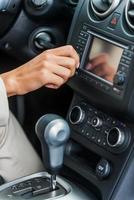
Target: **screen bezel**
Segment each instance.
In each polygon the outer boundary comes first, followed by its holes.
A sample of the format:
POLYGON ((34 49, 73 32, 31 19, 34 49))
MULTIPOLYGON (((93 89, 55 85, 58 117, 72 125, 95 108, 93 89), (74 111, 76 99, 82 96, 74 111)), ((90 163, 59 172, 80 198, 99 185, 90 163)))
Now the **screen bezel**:
MULTIPOLYGON (((111 86, 114 86, 114 82, 112 82, 108 81, 103 78, 96 75, 91 72, 84 69, 85 63, 86 65, 87 59, 88 57, 91 52, 94 39, 95 38, 97 38, 104 41, 105 42, 111 43, 110 44, 120 48, 123 50, 122 54, 123 56, 123 52, 127 49, 128 49, 128 47, 124 45, 118 43, 109 39, 104 37, 92 32, 89 32, 89 37, 87 41, 87 43, 84 50, 83 55, 81 59, 80 69, 88 76, 95 78, 97 80, 103 81, 102 82, 107 84, 111 86)), ((119 68, 122 56, 121 56, 117 69, 117 71, 116 74, 119 70, 119 68)))

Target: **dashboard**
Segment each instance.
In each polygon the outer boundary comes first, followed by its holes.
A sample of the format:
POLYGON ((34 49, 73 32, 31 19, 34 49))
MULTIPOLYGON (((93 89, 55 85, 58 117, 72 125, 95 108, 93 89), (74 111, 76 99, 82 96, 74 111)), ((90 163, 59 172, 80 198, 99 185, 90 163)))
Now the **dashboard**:
POLYGON ((68 83, 70 87, 74 90, 74 96, 67 115, 67 119, 70 125, 72 131, 71 138, 70 150, 66 158, 65 165, 71 169, 75 173, 74 179, 85 180, 85 186, 92 190, 98 199, 107 200, 118 200, 133 199, 133 193, 131 185, 133 182, 131 167, 132 167, 134 139, 133 131, 134 131, 133 123, 134 117, 133 107, 134 103, 134 89, 133 85, 134 75, 133 67, 134 63, 134 32, 133 13, 134 5, 132 0, 108 0, 104 1, 100 0, 79 1, 72 23, 68 39, 68 43, 74 46, 80 56, 80 66, 75 75, 68 83), (79 178, 77 178, 76 174, 79 174, 79 178))

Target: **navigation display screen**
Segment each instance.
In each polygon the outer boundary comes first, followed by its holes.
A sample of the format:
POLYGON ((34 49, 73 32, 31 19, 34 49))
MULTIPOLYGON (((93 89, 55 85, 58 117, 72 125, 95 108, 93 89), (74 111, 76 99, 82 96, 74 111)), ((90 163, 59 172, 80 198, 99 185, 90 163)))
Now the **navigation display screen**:
POLYGON ((118 69, 118 68, 123 51, 123 49, 108 42, 103 40, 96 37, 94 37, 92 43, 90 53, 89 51, 87 58, 85 66, 84 64, 84 69, 89 72, 99 77, 112 83, 113 83, 114 77, 118 69))

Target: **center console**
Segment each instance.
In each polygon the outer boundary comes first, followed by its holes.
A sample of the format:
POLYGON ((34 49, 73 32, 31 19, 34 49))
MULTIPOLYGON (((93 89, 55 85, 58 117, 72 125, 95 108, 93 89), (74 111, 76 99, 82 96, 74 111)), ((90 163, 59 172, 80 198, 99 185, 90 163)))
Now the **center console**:
MULTIPOLYGON (((133 187, 134 181, 134 104, 134 0, 80 0, 77 7, 73 20, 68 39, 68 44, 73 45, 80 57, 80 66, 75 75, 68 83, 73 90, 74 94, 66 119, 71 129, 70 139, 65 149, 65 143, 69 137, 69 132, 68 125, 64 122, 59 125, 59 118, 51 116, 41 123, 37 130, 37 134, 41 142, 43 152, 48 152, 42 157, 45 159, 46 167, 51 176, 44 172, 19 179, 10 183, 5 184, 0 187, 0 197, 2 200, 7 199, 34 199, 38 200, 49 199, 78 200, 130 200, 134 199, 134 191, 133 187), (56 182, 56 175, 62 165, 64 149, 66 153, 62 174, 66 179, 58 177, 56 182)), ((31 1, 38 4, 38 1, 31 1)))
POLYGON ((19 200, 34 199, 38 200, 51 199, 49 200, 58 199, 64 199, 62 200, 69 199, 74 199, 78 200, 85 199, 96 199, 90 194, 86 195, 85 193, 73 184, 70 182, 64 179, 59 177, 57 179, 57 183, 58 181, 57 187, 55 191, 50 190, 49 183, 50 185, 50 175, 47 174, 49 173, 44 172, 40 172, 42 173, 39 173, 22 178, 3 185, 0 189, 0 199, 2 200, 6 200, 10 199, 15 200, 19 200))
POLYGON ((74 96, 67 115, 67 119, 71 128, 71 140, 65 162, 66 167, 72 170, 72 177, 78 181, 83 180, 82 184, 95 194, 97 199, 106 200, 129 200, 134 198, 133 185, 134 180, 132 167, 133 167, 134 127, 133 125, 134 119, 134 36, 133 12, 134 6, 132 0, 108 0, 104 1, 100 0, 79 1, 75 14, 67 43, 73 45, 80 57, 80 66, 75 75, 68 83, 74 91, 74 96))
POLYGON ((63 179, 64 178, 57 177, 61 168, 62 168, 64 155, 65 151, 65 147, 70 135, 70 129, 67 122, 61 117, 57 115, 53 114, 48 114, 43 116, 37 121, 35 129, 38 137, 41 143, 43 160, 45 164, 46 172, 42 172, 24 177, 8 183, 4 184, 0 187, 0 200, 15 199, 19 200, 32 199, 41 200, 45 199, 49 199, 51 200, 55 199, 72 200, 70 199, 79 200, 83 199, 86 200, 97 200, 92 193, 82 189, 82 185, 78 186, 71 181, 63 179))

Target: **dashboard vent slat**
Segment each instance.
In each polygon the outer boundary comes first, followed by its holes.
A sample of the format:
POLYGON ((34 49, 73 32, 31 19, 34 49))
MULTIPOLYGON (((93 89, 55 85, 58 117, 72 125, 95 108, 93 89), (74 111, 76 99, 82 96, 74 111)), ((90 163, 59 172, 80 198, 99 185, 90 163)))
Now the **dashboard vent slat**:
POLYGON ((134 10, 130 10, 129 12, 128 10, 128 16, 132 18, 133 17, 134 19, 134 10))
POLYGON ((91 7, 95 15, 100 18, 105 18, 109 16, 117 7, 121 1, 122 0, 91 0, 91 7))
POLYGON ((126 6, 125 13, 126 20, 129 27, 134 30, 134 0, 129 0, 131 1, 128 1, 126 6))

